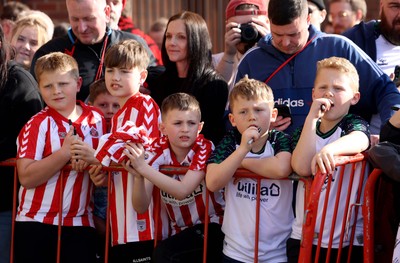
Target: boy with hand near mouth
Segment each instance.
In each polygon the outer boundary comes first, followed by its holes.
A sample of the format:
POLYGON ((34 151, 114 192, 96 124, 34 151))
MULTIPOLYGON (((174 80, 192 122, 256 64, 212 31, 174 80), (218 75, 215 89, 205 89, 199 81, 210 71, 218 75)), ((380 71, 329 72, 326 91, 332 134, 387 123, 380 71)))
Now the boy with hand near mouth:
POLYGON ((288 177, 292 171, 290 164, 291 156, 290 137, 282 132, 270 129, 270 124, 277 118, 277 111, 274 107, 274 100, 272 91, 265 83, 251 79, 246 76, 236 84, 229 95, 229 103, 231 111, 228 118, 235 128, 227 134, 213 152, 208 162, 206 177, 207 188, 211 191, 217 191, 225 187, 225 199, 226 203, 222 230, 225 235, 223 250, 224 262, 253 262, 254 254, 255 218, 256 214, 257 182, 250 178, 243 178, 235 179, 234 174, 238 168, 244 168, 267 179, 261 180, 261 193, 260 222, 259 231, 266 234, 260 235, 258 257, 260 262, 286 262, 286 241, 289 237, 293 218, 293 212, 291 207, 293 191, 292 183, 288 180, 274 180, 288 177))
MULTIPOLYGON (((360 100, 359 85, 359 77, 356 69, 347 59, 336 57, 331 57, 317 62, 317 71, 312 94, 313 101, 310 110, 303 127, 296 130, 293 136, 293 154, 291 163, 294 171, 301 176, 310 176, 316 174, 317 168, 324 174, 333 174, 332 178, 339 176, 341 168, 335 169, 335 162, 334 157, 340 155, 353 155, 366 150, 369 146, 369 132, 368 123, 360 117, 349 113, 350 106, 354 105, 360 100)), ((304 188, 301 180, 298 185, 296 199, 296 218, 293 224, 291 238, 287 241, 288 253, 288 262, 297 262, 298 260, 304 213, 304 188)), ((351 262, 362 262, 362 234, 362 218, 359 214, 357 224, 352 256, 360 251, 359 256, 352 257, 351 262), (361 261, 353 261, 357 259, 361 261)), ((324 222, 327 229, 323 234, 322 247, 326 247, 329 234, 330 222, 324 222)), ((337 180, 332 179, 332 189, 329 198, 335 198, 337 180)), ((338 248, 340 230, 335 232, 333 247, 338 248)), ((333 220, 333 207, 328 207, 326 221, 333 220)), ((345 209, 345 197, 338 210, 343 214, 345 209)), ((343 185, 348 184, 350 176, 345 176, 349 169, 343 179, 343 185)), ((320 200, 325 200, 326 188, 321 193, 320 200)), ((315 230, 319 231, 320 214, 319 213, 315 230)), ((358 185, 356 176, 353 184, 358 185)), ((346 165, 343 169, 348 169, 350 165, 346 165)), ((349 242, 345 240, 344 248, 349 242)), ((356 198, 354 192, 352 201, 356 198)), ((336 220, 337 225, 342 220, 336 220)), ((343 254, 341 258, 348 258, 343 254)))

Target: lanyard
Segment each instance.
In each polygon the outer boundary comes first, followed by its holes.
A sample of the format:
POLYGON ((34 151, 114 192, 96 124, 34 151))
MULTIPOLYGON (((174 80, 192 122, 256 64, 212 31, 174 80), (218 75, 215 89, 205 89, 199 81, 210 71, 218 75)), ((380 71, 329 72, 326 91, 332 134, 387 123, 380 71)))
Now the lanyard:
POLYGON ((275 74, 279 71, 285 66, 296 56, 302 51, 314 40, 316 36, 314 36, 299 50, 289 58, 276 69, 265 81, 266 84, 273 78, 275 74))

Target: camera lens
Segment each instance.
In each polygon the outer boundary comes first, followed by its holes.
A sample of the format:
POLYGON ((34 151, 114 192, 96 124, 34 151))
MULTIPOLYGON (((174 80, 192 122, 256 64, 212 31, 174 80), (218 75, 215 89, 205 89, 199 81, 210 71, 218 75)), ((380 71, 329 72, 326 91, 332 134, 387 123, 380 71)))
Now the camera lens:
POLYGON ((247 43, 256 42, 260 39, 257 29, 255 28, 251 25, 247 23, 248 24, 240 24, 239 28, 241 29, 241 42, 247 43))

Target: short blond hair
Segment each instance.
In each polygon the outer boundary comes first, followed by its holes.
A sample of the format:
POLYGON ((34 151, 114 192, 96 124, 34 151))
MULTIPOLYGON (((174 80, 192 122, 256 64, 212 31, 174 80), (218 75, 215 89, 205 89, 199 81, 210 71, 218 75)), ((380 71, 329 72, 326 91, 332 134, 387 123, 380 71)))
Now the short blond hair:
POLYGON ((254 99, 255 100, 264 100, 270 104, 272 109, 274 104, 274 98, 272 90, 266 83, 253 79, 248 78, 248 75, 245 75, 240 81, 235 84, 229 95, 229 105, 232 112, 234 102, 238 97, 242 97, 248 100, 254 99))
POLYGON ((318 61, 317 63, 317 67, 316 76, 319 76, 318 75, 322 69, 334 69, 348 76, 351 82, 351 86, 354 92, 358 92, 359 90, 359 76, 357 70, 352 63, 348 60, 344 58, 338 57, 331 57, 318 61))
POLYGON ((122 68, 131 69, 135 67, 141 70, 145 70, 148 66, 150 61, 149 56, 145 48, 142 44, 137 41, 132 39, 127 39, 129 40, 124 40, 112 46, 106 51, 105 58, 104 62, 106 67, 111 68, 115 67, 118 68, 122 68))
POLYGON ((39 58, 35 65, 35 75, 38 82, 40 82, 40 76, 45 72, 53 72, 57 71, 66 72, 70 73, 73 78, 78 79, 79 77, 79 71, 78 64, 75 59, 71 56, 61 52, 53 52, 39 58))

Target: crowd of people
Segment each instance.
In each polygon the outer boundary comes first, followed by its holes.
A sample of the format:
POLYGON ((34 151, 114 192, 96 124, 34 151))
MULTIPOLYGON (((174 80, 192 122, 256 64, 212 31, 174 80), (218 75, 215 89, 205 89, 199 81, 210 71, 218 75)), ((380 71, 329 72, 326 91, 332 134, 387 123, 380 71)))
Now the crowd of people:
MULTIPOLYGON (((224 48, 221 53, 213 54, 208 25, 202 16, 188 10, 156 21, 148 35, 138 28, 124 11, 126 0, 65 0, 68 14, 68 24, 55 25, 47 14, 15 1, 6 4, 1 15, 0 40, 0 109, 7 124, 0 132, 1 160, 15 158, 18 177, 18 200, 16 218, 12 218, 13 168, 0 166, 0 263, 10 262, 11 221, 15 220, 14 262, 55 262, 57 257, 58 232, 61 224, 61 262, 104 262, 106 222, 108 216, 111 236, 108 262, 202 262, 205 225, 205 217, 209 217, 207 262, 241 263, 254 261, 255 205, 257 182, 250 178, 234 178, 237 169, 243 168, 263 177, 259 186, 267 200, 260 203, 258 262, 298 262, 305 204, 303 184, 284 180, 293 172, 304 177, 314 176, 318 170, 335 178, 341 173, 335 167, 335 156, 369 152, 371 165, 382 169, 388 180, 399 183, 400 149, 398 136, 400 127, 400 96, 395 68, 400 62, 400 0, 380 0, 379 19, 366 21, 366 0, 230 0, 226 6, 224 48), (159 170, 164 165, 186 167, 186 174, 165 175, 159 170), (109 174, 103 168, 117 165, 118 169, 109 174), (286 113, 282 114, 282 106, 286 106, 286 113), (154 239, 160 240, 154 248, 154 239), (63 170, 69 164, 71 169, 63 170)), ((350 262, 363 262, 362 216, 351 226, 356 228, 350 262)), ((339 237, 335 230, 331 259, 338 257, 339 237)), ((335 192, 322 191, 321 198, 334 198, 335 192)), ((393 260, 400 258, 400 247, 394 247, 393 260)), ((340 211, 348 209, 342 201, 340 211)), ((327 255, 323 244, 322 257, 327 255)))

